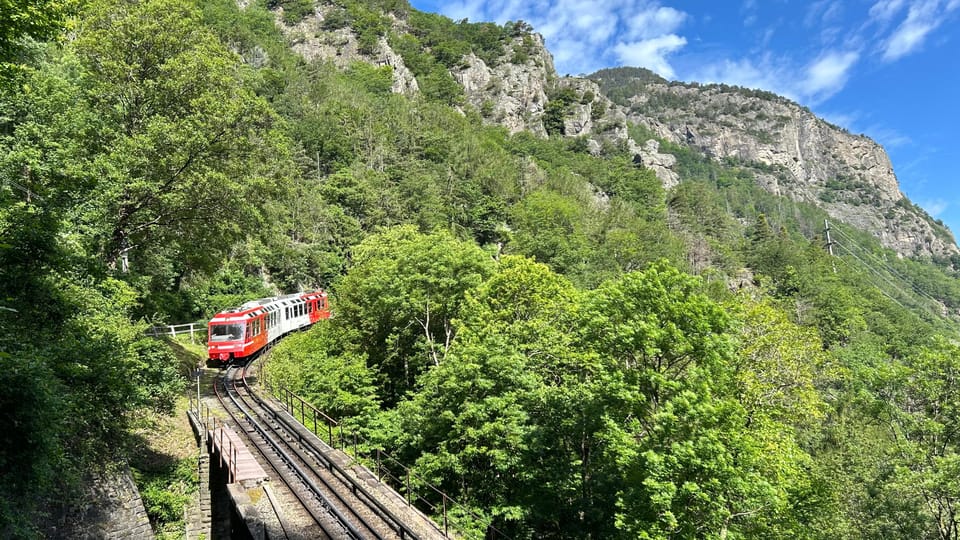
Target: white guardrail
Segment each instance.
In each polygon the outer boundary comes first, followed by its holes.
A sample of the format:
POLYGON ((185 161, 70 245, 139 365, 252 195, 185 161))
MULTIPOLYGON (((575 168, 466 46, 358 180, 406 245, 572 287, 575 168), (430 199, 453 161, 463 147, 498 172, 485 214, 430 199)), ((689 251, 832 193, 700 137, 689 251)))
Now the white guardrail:
POLYGON ((175 325, 165 325, 153 326, 147 329, 147 335, 155 337, 167 336, 174 337, 179 334, 189 333, 191 337, 191 342, 195 342, 195 333, 199 332, 206 335, 207 322, 197 322, 175 325))

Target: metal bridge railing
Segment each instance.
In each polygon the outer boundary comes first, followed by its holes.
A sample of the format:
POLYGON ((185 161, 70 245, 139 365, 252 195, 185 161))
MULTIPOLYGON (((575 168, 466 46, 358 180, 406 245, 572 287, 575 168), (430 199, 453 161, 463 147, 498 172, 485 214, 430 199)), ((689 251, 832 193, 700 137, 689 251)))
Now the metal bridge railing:
MULTIPOLYGON (((437 515, 441 518, 444 535, 451 539, 451 526, 462 537, 465 531, 458 525, 458 516, 478 521, 482 518, 412 471, 384 450, 369 443, 354 430, 345 434, 343 425, 327 415, 285 387, 267 389, 279 400, 289 414, 331 447, 344 452, 373 470, 379 480, 394 488, 398 493, 402 493, 408 505, 415 507, 429 515, 437 515), (419 492, 417 488, 426 489, 426 494, 419 492), (454 516, 451 510, 461 510, 454 516)), ((489 524, 484 538, 509 538, 505 534, 489 524)))

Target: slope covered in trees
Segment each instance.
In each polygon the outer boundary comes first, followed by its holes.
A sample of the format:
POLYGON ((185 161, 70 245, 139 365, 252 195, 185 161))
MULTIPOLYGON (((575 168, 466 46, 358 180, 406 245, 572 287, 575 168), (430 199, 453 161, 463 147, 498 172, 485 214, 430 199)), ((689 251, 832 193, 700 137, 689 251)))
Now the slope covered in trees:
MULTIPOLYGON (((821 237, 824 215, 815 208, 775 197, 755 185, 749 164, 712 162, 664 142, 660 148, 677 156, 682 184, 668 191, 623 148, 608 144, 594 156, 583 139, 541 138, 483 125, 479 110, 451 108, 448 94, 425 92, 414 99, 392 94, 390 68, 357 63, 343 71, 323 62, 306 63, 288 51, 265 4, 254 2, 242 11, 230 0, 203 2, 97 0, 81 6, 72 32, 59 43, 40 43, 50 32, 26 32, 6 59, 17 64, 0 86, 0 383, 4 387, 0 476, 10 495, 0 505, 0 531, 16 537, 36 535, 37 512, 74 487, 85 467, 124 456, 125 434, 140 409, 167 409, 181 382, 169 352, 141 336, 148 320, 190 321, 247 298, 319 285, 334 290, 336 318, 286 342, 273 353, 269 375, 355 427, 481 515, 475 531, 491 525, 513 537, 685 537, 957 538, 956 321, 947 316, 960 302, 960 287, 946 265, 896 259, 861 232, 836 226, 841 257, 829 257, 821 237)), ((467 50, 490 51, 515 29, 446 21, 396 4, 344 2, 345 24, 360 24, 387 7, 411 28, 411 36, 390 35, 433 73, 467 50)))

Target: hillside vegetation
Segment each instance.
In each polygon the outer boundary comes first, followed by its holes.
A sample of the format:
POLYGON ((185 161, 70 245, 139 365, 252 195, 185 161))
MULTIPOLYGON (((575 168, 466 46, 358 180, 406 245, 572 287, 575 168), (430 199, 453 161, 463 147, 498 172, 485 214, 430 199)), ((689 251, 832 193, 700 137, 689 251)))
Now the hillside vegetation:
MULTIPOLYGON (((352 29, 361 44, 389 40, 408 63, 423 91, 411 97, 392 92, 393 69, 355 61, 345 69, 293 55, 270 10, 282 7, 287 25, 311 13, 309 1, 253 2, 241 11, 233 1, 93 0, 64 15, 60 2, 38 2, 43 24, 0 35, 0 407, 1 536, 40 537, 45 513, 75 490, 85 469, 128 458, 129 429, 142 410, 168 411, 184 383, 171 351, 142 335, 148 323, 196 320, 247 299, 320 286, 332 290, 335 318, 286 341, 272 353, 268 376, 355 428, 480 516, 463 527, 479 538, 490 526, 512 538, 957 538, 960 495, 960 347, 955 340, 960 291, 952 260, 899 259, 866 232, 831 222, 835 258, 827 250, 822 209, 772 195, 756 183, 762 164, 709 160, 685 146, 660 139, 660 151, 675 155, 681 183, 669 190, 620 143, 592 146, 585 138, 539 137, 486 124, 448 71, 466 53, 503 62, 501 45, 530 31, 521 21, 502 27, 418 13, 403 2, 346 0, 325 6, 331 28, 352 29)), ((644 126, 630 125, 635 141, 658 137, 644 126)))

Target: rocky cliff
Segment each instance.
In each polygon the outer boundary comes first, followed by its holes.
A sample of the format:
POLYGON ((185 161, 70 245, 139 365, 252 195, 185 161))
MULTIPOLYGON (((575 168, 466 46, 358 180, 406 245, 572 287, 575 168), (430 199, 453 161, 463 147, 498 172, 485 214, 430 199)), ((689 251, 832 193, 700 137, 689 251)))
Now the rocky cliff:
POLYGON ((757 180, 770 192, 819 206, 836 219, 872 233, 886 246, 906 256, 946 255, 959 252, 954 240, 947 230, 910 202, 901 192, 889 157, 881 146, 866 136, 852 134, 817 117, 808 110, 788 100, 766 93, 719 85, 670 84, 665 81, 646 85, 643 91, 629 98, 625 110, 629 121, 645 126, 662 139, 689 146, 715 159, 730 159, 745 165, 756 165, 757 180))
MULTIPOLYGON (((643 125, 660 140, 686 145, 716 160, 733 160, 740 166, 753 167, 759 184, 772 193, 819 206, 833 218, 874 234, 882 244, 903 256, 940 256, 960 253, 951 232, 909 201, 901 192, 889 158, 881 146, 863 135, 854 135, 819 118, 796 103, 767 92, 720 85, 704 85, 669 82, 642 68, 622 68, 602 71, 587 78, 558 77, 541 35, 526 31, 507 40, 499 57, 485 60, 470 52, 448 71, 464 90, 465 107, 479 111, 486 122, 505 126, 511 132, 527 130, 541 136, 587 137, 589 147, 598 151, 605 140, 624 145, 634 153, 636 161, 652 169, 668 189, 680 182, 673 156, 659 151, 657 139, 633 141, 628 137, 628 124, 643 125)), ((357 60, 393 68, 394 93, 417 94, 418 80, 384 37, 363 52, 353 29, 329 23, 341 7, 320 2, 312 14, 293 26, 278 21, 294 50, 308 60, 325 59, 344 67, 357 60)), ((388 13, 392 33, 410 31, 406 21, 388 13)))

